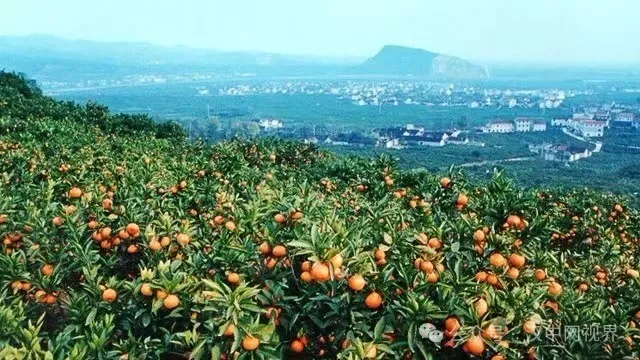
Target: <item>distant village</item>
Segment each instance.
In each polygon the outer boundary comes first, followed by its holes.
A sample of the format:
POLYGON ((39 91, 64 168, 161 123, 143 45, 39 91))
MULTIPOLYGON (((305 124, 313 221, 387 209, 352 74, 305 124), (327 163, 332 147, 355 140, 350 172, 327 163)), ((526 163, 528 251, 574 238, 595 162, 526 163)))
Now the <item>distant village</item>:
MULTIPOLYGON (((530 152, 545 160, 571 162, 586 158, 600 151, 603 145, 600 139, 604 137, 605 131, 611 127, 622 128, 640 128, 640 116, 614 104, 592 109, 581 109, 566 117, 555 117, 549 121, 539 118, 517 117, 512 120, 498 119, 471 130, 458 129, 430 130, 411 124, 400 126, 374 129, 368 134, 353 132, 314 133, 301 137, 304 142, 334 146, 371 147, 380 147, 390 149, 400 149, 414 147, 439 147, 448 145, 485 146, 484 142, 478 141, 485 134, 499 134, 536 133, 546 132, 550 127, 561 129, 566 135, 579 140, 582 145, 550 144, 546 143, 529 145, 530 152)), ((284 137, 298 137, 291 131, 285 128, 284 123, 278 119, 259 119, 257 123, 263 134, 284 137)))

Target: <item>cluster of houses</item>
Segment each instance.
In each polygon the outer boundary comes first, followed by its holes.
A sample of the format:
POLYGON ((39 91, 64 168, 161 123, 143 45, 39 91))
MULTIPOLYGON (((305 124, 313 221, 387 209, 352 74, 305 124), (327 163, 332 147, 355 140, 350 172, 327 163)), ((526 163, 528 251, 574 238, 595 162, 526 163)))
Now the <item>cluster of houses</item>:
POLYGON ((571 145, 554 145, 550 144, 536 145, 530 145, 529 150, 533 153, 539 154, 542 159, 552 161, 572 162, 589 157, 594 153, 600 152, 602 146, 602 142, 597 142, 594 147, 590 144, 577 146, 571 145))
POLYGON ((389 148, 399 148, 415 146, 443 146, 447 144, 469 144, 469 139, 461 136, 461 130, 431 131, 427 131, 422 127, 418 127, 410 124, 400 127, 394 127, 374 129, 372 134, 377 141, 377 146, 389 148))
POLYGON ((524 117, 519 117, 512 120, 496 120, 489 123, 485 126, 478 129, 480 133, 502 133, 525 132, 542 132, 547 130, 547 122, 542 119, 535 119, 524 117))
POLYGON ((604 137, 605 128, 613 127, 640 128, 640 118, 636 118, 635 114, 630 112, 620 112, 614 113, 608 110, 599 110, 594 112, 576 112, 569 118, 554 118, 551 123, 554 126, 562 127, 578 135, 590 138, 599 137, 604 137))

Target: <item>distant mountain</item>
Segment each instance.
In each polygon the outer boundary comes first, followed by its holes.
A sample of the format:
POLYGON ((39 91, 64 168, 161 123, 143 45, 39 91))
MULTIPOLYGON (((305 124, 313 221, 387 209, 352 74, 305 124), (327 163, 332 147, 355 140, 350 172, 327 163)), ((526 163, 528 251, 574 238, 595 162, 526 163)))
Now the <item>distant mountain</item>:
POLYGON ((99 79, 146 74, 179 74, 200 72, 221 73, 255 73, 266 76, 323 74, 345 65, 357 64, 360 60, 325 57, 303 56, 251 51, 227 52, 178 46, 170 47, 146 43, 124 42, 102 42, 83 40, 71 40, 45 35, 31 35, 29 36, 0 36, 0 68, 28 73, 38 80, 53 81, 66 81, 80 79, 99 79))
POLYGON ((450 56, 427 51, 426 50, 394 45, 386 45, 376 55, 366 61, 358 67, 358 72, 364 73, 386 75, 411 75, 419 77, 438 78, 483 78, 487 76, 487 71, 482 67, 462 59, 450 56))
POLYGON ((257 77, 308 76, 401 76, 412 75, 416 77, 442 79, 470 79, 483 78, 486 73, 483 68, 461 59, 424 50, 392 45, 385 46, 378 54, 362 63, 361 59, 301 56, 262 52, 227 52, 178 46, 170 47, 138 42, 102 42, 83 40, 71 40, 45 35, 0 36, 0 68, 28 73, 39 81, 52 82, 70 82, 89 79, 98 80, 121 78, 134 75, 175 75, 201 73, 230 74, 253 74, 257 77))

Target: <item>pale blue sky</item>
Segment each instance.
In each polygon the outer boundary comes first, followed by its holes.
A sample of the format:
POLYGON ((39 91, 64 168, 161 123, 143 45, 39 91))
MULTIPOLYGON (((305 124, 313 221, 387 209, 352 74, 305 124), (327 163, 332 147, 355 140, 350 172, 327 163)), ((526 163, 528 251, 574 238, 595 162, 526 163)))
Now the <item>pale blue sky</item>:
POLYGON ((185 0, 181 1, 155 0, 0 0, 0 35, 51 34, 67 38, 109 41, 143 41, 166 45, 182 45, 223 50, 258 50, 291 54, 363 57, 372 55, 384 44, 407 45, 481 61, 587 63, 591 64, 616 63, 640 64, 640 0, 327 0, 185 0))

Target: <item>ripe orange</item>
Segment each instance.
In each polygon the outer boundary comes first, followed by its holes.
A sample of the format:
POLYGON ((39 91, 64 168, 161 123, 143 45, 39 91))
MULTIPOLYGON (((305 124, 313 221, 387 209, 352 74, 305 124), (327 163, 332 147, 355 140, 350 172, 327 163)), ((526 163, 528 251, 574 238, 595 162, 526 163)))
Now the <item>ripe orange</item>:
POLYGON ((519 271, 518 269, 514 267, 511 267, 507 270, 506 275, 507 277, 513 280, 517 279, 519 275, 519 271))
POLYGON ((163 290, 157 290, 156 295, 157 299, 163 300, 167 298, 168 294, 163 290))
POLYGON ((452 334, 456 332, 460 327, 460 323, 457 318, 453 317, 450 317, 445 320, 445 328, 448 332, 452 334))
POLYGON ((114 302, 117 298, 117 293, 114 289, 108 288, 109 289, 105 289, 102 293, 102 297, 103 301, 110 302, 108 303, 114 302))
POLYGON ((260 341, 258 338, 254 337, 248 334, 243 338, 242 343, 243 348, 248 351, 252 351, 258 348, 260 341))
POLYGON ((445 177, 440 180, 440 185, 441 183, 442 188, 449 188, 451 185, 451 179, 447 177, 445 177))
POLYGON ((149 297, 153 295, 153 290, 150 284, 146 283, 145 283, 141 286, 140 290, 143 295, 149 297))
POLYGON ((299 340, 293 340, 291 344, 291 350, 296 353, 300 353, 304 351, 304 344, 299 340))
POLYGON ((548 289, 548 293, 553 296, 560 296, 562 293, 562 286, 558 283, 554 281, 549 285, 548 289))
POLYGON ((524 256, 514 253, 512 254, 511 254, 508 261, 510 265, 514 267, 515 268, 521 268, 525 265, 526 261, 526 259, 524 256))
POLYGON ((536 323, 532 320, 528 320, 526 321, 525 321, 522 327, 523 331, 528 334, 534 334, 536 330, 536 323))
POLYGON ((261 243, 260 247, 259 245, 259 250, 261 254, 266 255, 268 255, 271 251, 271 249, 269 243, 265 241, 266 242, 261 243))
POLYGON ((286 217, 283 214, 279 213, 274 216, 274 220, 277 221, 275 222, 281 224, 285 222, 286 221, 286 217))
POLYGON ((420 270, 426 273, 430 273, 434 271, 434 266, 432 262, 427 260, 425 260, 420 263, 420 270))
POLYGON ((227 275, 227 281, 232 284, 236 285, 240 283, 240 278, 239 274, 232 272, 227 275))
POLYGON ((507 219, 507 224, 512 227, 517 227, 520 225, 521 221, 520 217, 516 215, 509 215, 507 219))
POLYGON ((313 279, 312 274, 307 271, 305 271, 301 273, 300 278, 303 281, 307 283, 309 283, 314 280, 313 279))
POLYGON ((140 231, 140 229, 138 225, 134 223, 129 223, 126 227, 126 231, 129 235, 133 236, 137 235, 140 231))
POLYGON ((230 231, 234 231, 236 230, 236 226, 234 222, 232 221, 227 221, 225 224, 225 228, 230 231))
POLYGON ((127 251, 129 254, 133 254, 138 252, 138 247, 134 244, 132 244, 127 247, 127 251))
POLYGON ((339 254, 334 255, 330 260, 331 264, 333 265, 334 269, 337 269, 341 267, 343 263, 343 259, 342 255, 338 253, 339 254))
POLYGON ((54 270, 54 266, 51 264, 45 264, 41 269, 41 273, 45 276, 50 276, 53 274, 54 270))
POLYGON ((380 307, 382 303, 382 299, 381 295, 377 292, 372 292, 366 297, 365 302, 366 306, 371 309, 376 309, 380 307))
POLYGON ((353 274, 348 280, 348 284, 349 288, 355 291, 358 291, 363 290, 367 283, 363 276, 359 274, 353 274))
POLYGON ((302 212, 298 211, 291 213, 291 218, 294 220, 300 220, 304 216, 302 212))
POLYGON ((101 235, 103 239, 109 239, 112 233, 112 229, 109 227, 104 227, 100 232, 101 235))
POLYGON ((475 279, 479 282, 483 282, 486 281, 488 276, 486 272, 484 271, 478 271, 480 272, 476 273, 475 279))
POLYGON ((63 225, 64 221, 61 217, 57 216, 52 219, 53 226, 59 227, 63 225))
POLYGON ((483 340, 481 337, 474 335, 469 338, 465 344, 465 347, 468 352, 473 355, 478 356, 482 355, 484 352, 486 348, 483 340))
POLYGON ((481 243, 485 241, 486 239, 486 234, 481 230, 477 230, 474 232, 473 239, 474 239, 476 243, 481 243))
POLYGON ((284 246, 280 245, 275 245, 272 251, 272 255, 277 258, 280 258, 285 256, 287 252, 286 248, 284 246))
POLYGON ((495 267, 501 267, 506 266, 507 262, 503 255, 499 253, 494 253, 490 256, 489 260, 491 265, 495 267))
POLYGON ((381 260, 386 258, 386 255, 384 251, 380 249, 376 249, 374 252, 374 256, 377 260, 381 260))
POLYGON ((586 292, 587 291, 589 287, 588 284, 584 283, 581 283, 578 288, 578 290, 582 292, 586 292))
POLYGON ((180 245, 185 246, 190 243, 190 238, 187 234, 181 233, 176 236, 176 240, 180 245))
POLYGON ((158 251, 162 249, 162 246, 160 242, 155 239, 152 239, 149 243, 148 248, 153 251, 158 251))
POLYGON ((465 206, 468 205, 469 200, 466 194, 462 193, 460 193, 457 200, 457 205, 465 206))
POLYGON ((69 197, 69 198, 74 199, 80 198, 82 195, 82 190, 76 187, 74 187, 70 189, 68 193, 69 197))
POLYGON ((309 261, 304 261, 301 265, 301 270, 304 271, 310 271, 312 266, 311 262, 309 261))
POLYGON ((170 310, 176 308, 180 303, 179 297, 173 294, 169 294, 171 295, 167 295, 163 302, 163 304, 165 308, 170 310))
POLYGON ((488 310, 488 305, 486 301, 482 297, 475 302, 474 307, 479 318, 480 318, 486 314, 488 310))
POLYGON ((315 281, 323 282, 326 281, 330 279, 330 271, 328 266, 320 262, 315 262, 312 266, 311 271, 311 275, 315 281))
POLYGON ((230 336, 234 335, 237 328, 236 327, 233 323, 230 323, 225 330, 223 334, 225 336, 230 336))
POLYGON ((431 238, 428 242, 428 246, 433 249, 437 250, 441 248, 442 244, 440 240, 436 238, 431 238))
POLYGON ((534 273, 535 274, 535 278, 539 281, 541 281, 545 279, 546 278, 546 274, 545 270, 541 269, 536 269, 534 273))
POLYGON ((494 285, 498 284, 498 277, 494 274, 488 274, 487 279, 487 283, 491 284, 489 285, 494 285))
POLYGON ((427 281, 430 283, 435 283, 437 282, 439 278, 437 273, 435 272, 431 272, 427 274, 427 281))

